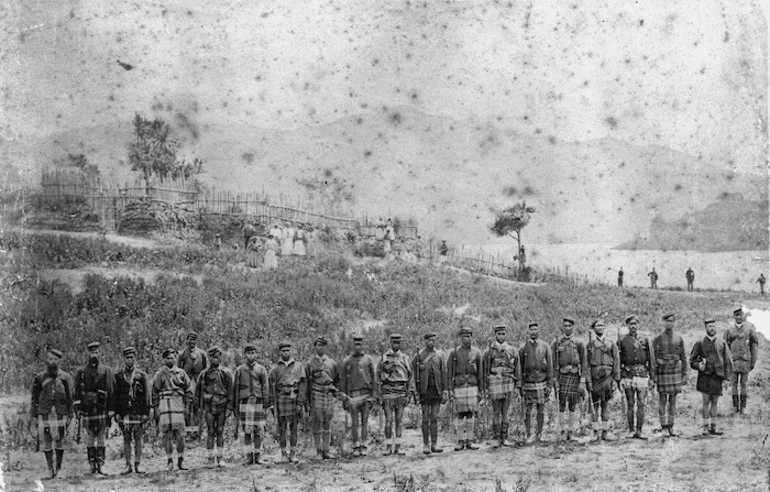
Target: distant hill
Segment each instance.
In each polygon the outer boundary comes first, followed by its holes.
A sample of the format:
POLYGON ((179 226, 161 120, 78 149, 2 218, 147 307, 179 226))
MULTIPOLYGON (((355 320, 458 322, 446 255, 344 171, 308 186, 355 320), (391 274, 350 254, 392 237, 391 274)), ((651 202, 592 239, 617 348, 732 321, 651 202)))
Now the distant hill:
MULTIPOLYGON (((202 178, 208 186, 234 190, 264 190, 308 194, 357 213, 416 216, 425 235, 433 233, 454 243, 478 244, 497 240, 487 231, 496 208, 522 198, 537 209, 524 237, 527 242, 621 242, 650 235, 650 224, 656 216, 667 222, 709 206, 719 195, 741 192, 748 202, 767 200, 766 179, 732 173, 729 163, 708 162, 662 147, 641 147, 611 138, 578 143, 564 142, 548 135, 528 137, 498 121, 458 120, 426 114, 409 107, 385 107, 325 124, 280 132, 243 125, 214 124, 164 112, 157 113, 173 125, 182 142, 184 155, 203 158, 207 172, 202 178)), ((106 177, 124 181, 129 175, 126 149, 132 134, 129 120, 61 133, 23 144, 24 161, 33 163, 33 171, 69 152, 85 153, 91 161, 98 164, 106 177)))
POLYGON ((768 200, 752 201, 746 200, 741 193, 729 194, 725 193, 720 199, 702 210, 686 214, 675 220, 667 221, 657 216, 651 223, 649 236, 645 238, 638 238, 620 245, 616 249, 637 250, 689 250, 705 252, 751 250, 767 250, 770 245, 768 239, 768 200))

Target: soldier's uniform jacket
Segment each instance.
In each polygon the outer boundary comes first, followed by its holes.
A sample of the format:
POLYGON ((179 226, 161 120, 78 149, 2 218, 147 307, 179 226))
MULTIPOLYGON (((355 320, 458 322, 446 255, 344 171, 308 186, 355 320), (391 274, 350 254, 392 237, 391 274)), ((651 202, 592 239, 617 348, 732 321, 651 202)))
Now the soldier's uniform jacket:
POLYGON ((371 390, 373 398, 378 395, 378 386, 376 383, 376 370, 372 359, 368 354, 363 354, 356 356, 351 354, 344 359, 342 363, 340 389, 345 395, 350 396, 353 391, 371 390))
POLYGON ((500 344, 495 341, 485 352, 483 357, 484 377, 483 387, 489 389, 490 376, 499 375, 506 381, 513 381, 516 386, 520 386, 521 380, 521 369, 518 352, 515 348, 506 342, 500 344))
POLYGON ((627 334, 618 341, 618 345, 621 367, 621 378, 642 377, 649 377, 654 371, 655 366, 649 342, 647 338, 637 334, 637 338, 627 334))
POLYGON ((195 383, 199 375, 208 365, 208 357, 205 350, 197 347, 191 351, 188 345, 177 357, 177 366, 186 372, 192 382, 195 383))
POLYGON ((739 326, 734 322, 725 334, 725 340, 729 346, 733 361, 734 371, 744 373, 749 372, 756 364, 758 353, 758 341, 756 329, 752 323, 745 321, 739 326))
POLYGON ((220 364, 218 367, 208 366, 198 377, 195 392, 195 400, 204 408, 226 407, 228 409, 234 409, 232 398, 233 392, 233 378, 232 374, 228 368, 220 364))
POLYGON ((38 373, 34 378, 31 395, 31 414, 34 418, 38 415, 48 415, 53 407, 58 416, 70 416, 73 412, 73 382, 71 376, 66 372, 59 369, 55 376, 51 376, 47 370, 38 373))
POLYGON ((732 377, 733 367, 731 353, 729 348, 723 339, 716 337, 712 342, 707 336, 696 342, 692 349, 690 366, 697 371, 700 361, 705 360, 706 364, 705 370, 700 372, 709 375, 714 374, 723 379, 729 379, 732 377))
POLYGON ((428 351, 426 348, 422 348, 415 356, 412 361, 412 369, 415 375, 417 393, 422 397, 427 394, 428 389, 432 374, 436 390, 439 394, 448 391, 447 372, 443 354, 437 350, 428 351))
POLYGON ((128 371, 124 366, 123 370, 116 372, 115 377, 115 413, 121 417, 131 415, 148 415, 149 413, 151 400, 150 385, 149 379, 146 373, 140 369, 134 367, 133 371, 128 371))
POLYGON ((415 385, 413 376, 411 363, 407 355, 402 351, 395 352, 390 348, 383 356, 377 368, 377 380, 380 385, 387 384, 391 384, 404 385, 410 393, 415 393, 415 385))
POLYGON ((114 387, 115 379, 112 369, 107 365, 100 363, 95 367, 91 366, 90 363, 78 370, 75 377, 74 406, 76 410, 89 414, 103 413, 113 410, 114 406, 114 387))
POLYGON ((539 383, 545 381, 551 381, 554 376, 554 370, 552 356, 552 351, 547 343, 539 339, 535 340, 529 339, 519 348, 519 357, 522 373, 522 381, 528 383, 539 383))
POLYGON ((449 391, 453 391, 455 387, 470 386, 479 386, 484 380, 483 356, 481 352, 477 347, 473 346, 467 349, 459 345, 453 349, 448 356, 447 361, 448 385, 449 391))
POLYGON ((299 404, 304 404, 307 396, 307 381, 303 364, 291 358, 287 361, 279 360, 275 367, 270 371, 269 376, 270 398, 268 406, 275 404, 281 394, 283 397, 294 396, 299 404))
POLYGON ((667 334, 665 331, 654 337, 652 344, 652 357, 656 371, 660 372, 667 371, 670 373, 675 372, 680 372, 685 377, 688 371, 687 362, 687 358, 682 337, 676 333, 667 334))
POLYGON ((561 336, 552 343, 554 370, 559 374, 578 374, 583 382, 588 374, 588 366, 586 362, 585 345, 582 341, 576 340, 571 336, 561 336))
POLYGON ((241 364, 234 373, 232 387, 233 392, 232 400, 233 404, 236 409, 239 402, 254 397, 260 400, 263 404, 267 405, 270 397, 268 372, 265 367, 255 361, 252 366, 247 363, 241 364))
POLYGON ((595 382, 599 381, 611 374, 613 380, 620 381, 620 359, 617 345, 605 337, 600 338, 596 337, 592 338, 587 345, 586 356, 587 354, 587 361, 590 371, 591 380, 595 382))
POLYGON ((312 390, 326 392, 336 392, 340 384, 339 368, 337 362, 326 355, 322 357, 315 355, 305 364, 306 377, 308 382, 308 398, 312 390))

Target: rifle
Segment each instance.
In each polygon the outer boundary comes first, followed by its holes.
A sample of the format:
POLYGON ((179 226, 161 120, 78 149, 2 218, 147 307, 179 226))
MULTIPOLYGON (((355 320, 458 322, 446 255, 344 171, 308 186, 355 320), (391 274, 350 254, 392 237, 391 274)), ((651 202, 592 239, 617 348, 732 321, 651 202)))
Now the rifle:
POLYGON ((77 420, 76 443, 80 445, 81 439, 82 419, 82 417, 78 415, 77 420))

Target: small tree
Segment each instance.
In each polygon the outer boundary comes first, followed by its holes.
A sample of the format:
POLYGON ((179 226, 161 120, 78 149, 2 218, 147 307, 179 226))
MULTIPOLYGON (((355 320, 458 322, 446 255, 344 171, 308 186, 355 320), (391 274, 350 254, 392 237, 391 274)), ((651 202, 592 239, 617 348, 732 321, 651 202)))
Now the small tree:
POLYGON ((519 260, 520 269, 525 268, 525 258, 521 253, 522 248, 521 239, 521 231, 530 221, 531 214, 535 212, 535 208, 526 206, 526 202, 522 201, 497 213, 494 224, 491 229, 498 237, 509 236, 517 240, 518 247, 516 256, 519 260))

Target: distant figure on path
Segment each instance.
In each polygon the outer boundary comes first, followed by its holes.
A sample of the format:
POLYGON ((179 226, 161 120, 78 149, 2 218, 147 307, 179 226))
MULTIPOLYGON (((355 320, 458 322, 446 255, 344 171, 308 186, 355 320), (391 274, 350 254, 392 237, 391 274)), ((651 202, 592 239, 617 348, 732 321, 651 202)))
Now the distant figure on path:
POLYGON ((761 294, 763 296, 765 295, 765 291, 764 287, 766 282, 766 278, 762 272, 756 282, 759 283, 761 294))
POLYGON ((618 272, 618 276, 617 281, 618 287, 623 288, 624 274, 622 266, 618 272))
POLYGON ((648 273, 649 278, 650 276, 651 285, 651 289, 657 289, 658 287, 657 285, 658 275, 654 267, 653 267, 652 271, 648 273))
POLYGON ((691 267, 688 267, 688 270, 686 271, 687 289, 689 291, 693 291, 693 285, 695 276, 694 272, 691 267))
POLYGON ((446 263, 448 251, 448 247, 445 240, 442 240, 442 242, 439 248, 439 263, 440 265, 444 265, 446 263))

